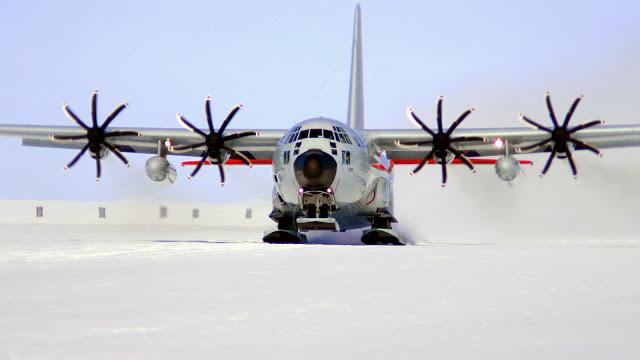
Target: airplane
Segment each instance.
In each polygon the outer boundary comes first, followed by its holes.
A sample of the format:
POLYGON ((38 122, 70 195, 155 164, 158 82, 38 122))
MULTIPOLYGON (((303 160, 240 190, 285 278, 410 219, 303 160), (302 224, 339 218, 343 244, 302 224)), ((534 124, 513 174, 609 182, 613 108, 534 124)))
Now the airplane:
POLYGON ((152 154, 145 164, 145 173, 153 182, 169 185, 177 181, 176 167, 167 160, 168 155, 199 157, 197 161, 183 161, 182 166, 195 166, 188 178, 195 177, 206 164, 217 166, 222 186, 225 181, 225 165, 271 165, 273 172, 273 209, 269 216, 278 226, 264 233, 263 241, 269 243, 304 243, 309 230, 341 231, 363 229, 361 240, 366 245, 405 245, 405 239, 391 225, 397 222, 393 214, 393 170, 396 165, 416 165, 411 174, 416 174, 429 164, 438 167, 442 177, 441 186, 447 185, 448 165, 464 165, 474 172, 479 164, 492 164, 499 179, 510 184, 523 175, 522 166, 532 162, 515 158, 513 154, 550 153, 540 175, 546 175, 555 159, 566 159, 575 178, 579 175, 573 153, 585 150, 601 156, 601 149, 640 146, 640 125, 605 125, 603 120, 594 120, 575 125, 569 123, 582 97, 576 99, 563 119, 556 116, 549 93, 545 97, 551 124, 545 125, 522 114, 519 118, 530 127, 461 129, 460 125, 473 113, 473 109, 465 110, 447 129, 442 115, 443 97, 437 99, 435 125, 430 125, 412 108, 407 109, 407 116, 418 129, 365 129, 361 9, 358 4, 355 10, 347 117, 345 122, 322 117, 305 120, 288 129, 227 129, 243 105, 234 106, 216 130, 211 114, 211 97, 204 99, 206 127, 199 127, 181 114, 175 116, 183 128, 131 128, 111 127, 112 122, 129 104, 121 104, 99 124, 97 112, 97 91, 91 94, 91 123, 86 123, 65 103, 62 111, 78 126, 49 126, 0 124, 0 135, 20 137, 24 146, 75 149, 79 151, 64 168, 70 169, 88 152, 96 166, 96 181, 101 178, 101 162, 110 152, 128 166, 124 153, 152 154))

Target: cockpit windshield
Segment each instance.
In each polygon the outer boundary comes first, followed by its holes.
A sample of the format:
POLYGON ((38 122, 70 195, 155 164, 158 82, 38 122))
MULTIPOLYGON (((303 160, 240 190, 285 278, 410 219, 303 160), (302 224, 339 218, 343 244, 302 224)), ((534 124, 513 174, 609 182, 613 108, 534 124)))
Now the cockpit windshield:
POLYGON ((351 139, 344 129, 343 127, 333 126, 333 130, 325 129, 308 129, 300 130, 300 126, 293 128, 289 134, 285 136, 285 143, 290 143, 301 140, 309 138, 323 138, 332 141, 336 141, 347 144, 352 144, 351 139))

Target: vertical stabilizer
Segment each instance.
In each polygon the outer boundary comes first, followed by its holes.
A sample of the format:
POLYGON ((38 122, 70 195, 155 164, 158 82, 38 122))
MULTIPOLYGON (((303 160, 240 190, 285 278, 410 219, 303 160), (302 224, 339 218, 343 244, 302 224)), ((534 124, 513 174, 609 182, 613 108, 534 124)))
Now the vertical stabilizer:
POLYGON ((361 22, 361 16, 360 5, 358 4, 355 11, 352 52, 351 68, 347 122, 350 127, 356 129, 364 129, 364 106, 363 83, 362 45, 361 22))

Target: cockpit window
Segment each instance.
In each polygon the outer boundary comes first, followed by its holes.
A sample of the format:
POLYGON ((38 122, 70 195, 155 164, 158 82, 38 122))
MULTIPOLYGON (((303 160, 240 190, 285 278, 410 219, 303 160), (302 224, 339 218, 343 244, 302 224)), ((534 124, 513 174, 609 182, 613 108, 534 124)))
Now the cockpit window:
POLYGON ((322 137, 322 129, 310 129, 309 132, 309 138, 318 138, 322 137))
POLYGON ((335 132, 335 139, 339 141, 340 142, 348 144, 352 144, 352 142, 348 134, 347 134, 345 129, 339 126, 333 126, 333 128, 335 132))
POLYGON ((334 140, 334 135, 332 131, 330 130, 325 129, 324 128, 323 133, 324 138, 331 140, 334 140))
POLYGON ((284 142, 286 143, 290 143, 296 140, 299 131, 301 127, 302 126, 298 125, 291 129, 290 133, 285 136, 284 139, 285 139, 284 142))
POLYGON ((305 139, 309 137, 309 130, 303 130, 301 131, 300 132, 300 136, 299 134, 298 140, 300 140, 305 139))

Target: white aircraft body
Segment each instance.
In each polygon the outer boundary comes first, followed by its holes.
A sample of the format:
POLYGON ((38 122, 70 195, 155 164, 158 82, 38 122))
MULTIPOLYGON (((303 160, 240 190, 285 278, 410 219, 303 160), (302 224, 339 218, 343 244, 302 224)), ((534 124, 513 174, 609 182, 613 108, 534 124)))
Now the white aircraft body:
POLYGON ((224 166, 243 164, 250 165, 272 165, 274 186, 272 219, 277 223, 277 229, 265 234, 264 241, 274 243, 296 243, 306 241, 304 233, 309 230, 344 231, 350 229, 364 228, 362 241, 367 244, 403 244, 403 238, 392 229, 393 215, 392 168, 396 165, 417 165, 412 173, 417 173, 427 164, 435 164, 442 174, 442 186, 447 182, 447 165, 462 164, 475 172, 475 163, 494 164, 496 173, 501 180, 511 183, 521 174, 520 164, 530 162, 515 159, 514 154, 540 152, 548 152, 549 156, 541 174, 546 174, 555 158, 567 159, 574 177, 578 173, 574 157, 576 151, 586 150, 599 155, 602 148, 640 146, 640 125, 624 126, 606 125, 599 119, 572 126, 570 121, 581 97, 575 100, 564 118, 557 118, 548 93, 546 99, 551 125, 543 125, 523 115, 521 119, 532 127, 522 128, 464 129, 459 127, 473 109, 465 111, 447 128, 443 127, 442 98, 437 101, 435 126, 430 127, 409 107, 406 114, 419 128, 414 130, 365 130, 362 59, 361 15, 358 5, 355 16, 348 109, 346 122, 323 118, 306 119, 287 130, 254 129, 231 130, 226 128, 242 106, 235 106, 216 130, 211 116, 210 97, 205 98, 206 129, 199 128, 179 113, 177 119, 185 129, 155 128, 110 128, 111 122, 128 104, 119 105, 100 125, 97 118, 97 91, 91 95, 91 123, 87 124, 63 103, 63 112, 79 126, 46 126, 0 125, 0 135, 21 137, 23 146, 34 146, 79 149, 79 153, 64 168, 69 169, 87 152, 95 160, 97 179, 101 177, 101 161, 109 152, 128 165, 124 152, 154 154, 146 163, 146 173, 152 181, 171 185, 176 179, 176 168, 167 160, 167 155, 198 156, 199 161, 185 161, 182 165, 196 165, 190 177, 195 176, 204 165, 217 165, 223 185, 225 180, 224 166))

